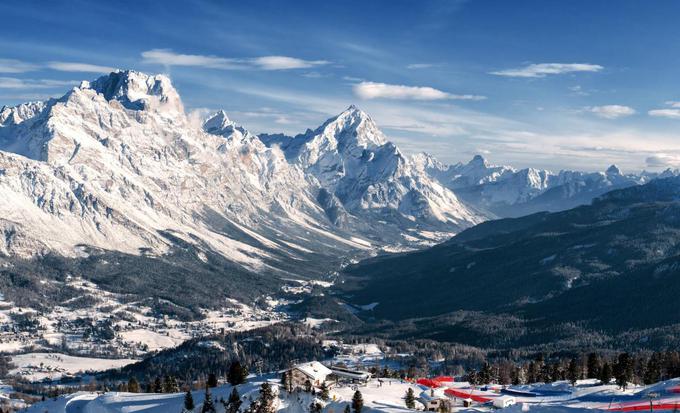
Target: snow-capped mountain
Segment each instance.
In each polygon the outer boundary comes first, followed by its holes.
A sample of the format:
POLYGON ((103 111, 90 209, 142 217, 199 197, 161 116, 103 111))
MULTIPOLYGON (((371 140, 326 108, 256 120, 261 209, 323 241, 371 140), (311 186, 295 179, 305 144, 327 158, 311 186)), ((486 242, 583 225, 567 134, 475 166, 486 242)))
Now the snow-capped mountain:
POLYGON ((432 155, 425 153, 417 154, 412 157, 413 161, 417 164, 418 168, 425 171, 449 188, 454 189, 463 188, 497 181, 507 177, 516 171, 513 167, 491 165, 480 155, 474 156, 472 160, 466 164, 460 163, 453 165, 446 165, 435 159, 432 155))
POLYGON ((338 263, 376 247, 438 240, 482 220, 458 201, 453 193, 419 170, 389 142, 367 115, 353 107, 311 132, 286 143, 285 154, 278 145, 265 145, 258 137, 230 120, 224 111, 217 112, 201 124, 185 113, 179 94, 166 76, 123 70, 73 88, 61 98, 0 109, 0 226, 4 236, 0 238, 0 255, 30 259, 48 254, 77 259, 102 250, 137 256, 168 256, 178 249, 189 252, 197 262, 209 262, 214 255, 233 263, 239 271, 311 276, 330 269, 329 260, 338 263), (298 262, 318 262, 303 269, 298 262))
POLYGON ((480 155, 474 156, 472 160, 466 164, 445 165, 429 154, 422 153, 412 156, 413 161, 419 169, 429 174, 451 190, 463 201, 471 207, 497 217, 514 217, 541 211, 558 211, 589 203, 595 198, 609 191, 645 183, 657 178, 677 175, 678 171, 669 170, 659 173, 623 174, 617 166, 612 165, 604 172, 593 173, 565 170, 556 173, 546 170, 527 168, 519 170, 509 166, 499 166, 490 164, 480 155))
MULTIPOLYGON (((222 290, 215 291, 213 303, 225 296, 245 298, 280 288, 280 279, 292 277, 316 277, 338 268, 343 261, 396 240, 399 229, 394 229, 388 242, 374 225, 365 225, 368 241, 358 227, 340 228, 330 222, 318 200, 319 184, 298 166, 290 164, 278 149, 266 147, 260 140, 219 113, 200 126, 183 111, 181 100, 167 77, 146 75, 136 72, 118 72, 76 87, 59 99, 2 109, 0 133, 0 256, 5 266, 30 265, 30 272, 42 277, 56 265, 54 261, 47 263, 40 257, 53 256, 64 263, 57 272, 97 278, 96 282, 112 282, 111 268, 102 266, 93 256, 106 255, 100 262, 116 262, 116 273, 136 279, 134 283, 117 284, 112 287, 126 293, 157 291, 167 288, 183 290, 192 298, 201 283, 216 283, 222 290), (157 280, 144 269, 147 255, 176 271, 160 289, 157 280), (183 281, 182 271, 191 269, 194 279, 183 281)), ((178 302, 174 292, 163 292, 165 298, 178 302)), ((193 299, 181 303, 189 306, 193 299)))
POLYGON ((316 179, 324 190, 324 195, 334 206, 352 215, 371 221, 376 220, 411 229, 417 228, 436 231, 458 230, 481 221, 482 217, 459 201, 453 192, 431 177, 388 140, 369 116, 353 105, 343 112, 328 120, 318 128, 294 137, 287 137, 280 135, 266 135, 262 138, 272 147, 280 147, 292 163, 299 166, 316 179))

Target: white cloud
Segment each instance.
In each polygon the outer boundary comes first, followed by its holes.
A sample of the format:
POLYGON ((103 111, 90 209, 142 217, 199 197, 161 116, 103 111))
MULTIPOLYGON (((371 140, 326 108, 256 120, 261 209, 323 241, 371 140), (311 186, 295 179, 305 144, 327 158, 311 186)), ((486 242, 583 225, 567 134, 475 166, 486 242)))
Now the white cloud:
POLYGON ((420 87, 370 82, 361 82, 353 86, 354 93, 361 99, 375 99, 379 98, 388 99, 411 100, 445 100, 449 99, 458 100, 483 100, 487 97, 476 95, 460 95, 452 94, 430 87, 420 87))
POLYGON ((433 67, 436 65, 429 63, 413 63, 415 64, 410 64, 406 66, 408 70, 409 69, 424 69, 433 67))
POLYGON ((60 87, 78 84, 78 81, 67 81, 47 79, 23 79, 8 77, 0 77, 0 89, 32 89, 41 88, 60 87))
POLYGON ((576 72, 600 72, 604 67, 596 64, 580 63, 541 63, 539 64, 531 64, 524 67, 504 70, 491 72, 490 73, 494 75, 510 77, 537 78, 543 77, 550 75, 562 74, 576 72))
POLYGON ((634 109, 628 106, 618 105, 605 105, 603 106, 598 106, 590 107, 586 108, 586 110, 600 117, 608 119, 615 119, 630 116, 636 113, 634 109))
POLYGON ((680 101, 666 101, 665 104, 671 107, 670 108, 662 109, 656 109, 648 111, 648 115, 655 117, 661 117, 671 119, 680 119, 680 101))
POLYGON ((54 61, 46 63, 48 68, 59 71, 72 72, 104 73, 109 73, 114 71, 117 69, 110 67, 78 62, 65 62, 54 61))
POLYGON ((142 52, 142 56, 145 63, 149 63, 160 64, 168 66, 197 66, 220 69, 234 69, 239 68, 237 64, 229 59, 222 58, 214 56, 198 55, 182 54, 176 53, 169 49, 154 49, 142 52))
POLYGON ((226 70, 245 70, 250 69, 273 70, 286 70, 308 68, 329 64, 330 62, 323 60, 318 60, 310 61, 292 57, 284 56, 267 56, 252 58, 227 58, 210 55, 197 55, 176 53, 169 49, 155 49, 142 52, 142 56, 145 63, 160 64, 167 66, 193 66, 226 70))
POLYGON ((0 73, 22 73, 37 70, 39 66, 29 63, 28 63, 13 59, 0 59, 0 73))
POLYGON ((263 70, 286 70, 293 69, 308 68, 316 66, 329 64, 330 62, 323 60, 308 61, 306 60, 284 56, 265 56, 248 60, 263 70))
POLYGON ((680 156, 666 153, 658 153, 650 156, 646 158, 646 162, 647 166, 651 168, 674 167, 680 166, 680 156))
POLYGON ((672 119, 680 119, 680 108, 678 109, 672 108, 674 109, 659 109, 651 110, 647 113, 651 116, 656 117, 662 117, 672 119))

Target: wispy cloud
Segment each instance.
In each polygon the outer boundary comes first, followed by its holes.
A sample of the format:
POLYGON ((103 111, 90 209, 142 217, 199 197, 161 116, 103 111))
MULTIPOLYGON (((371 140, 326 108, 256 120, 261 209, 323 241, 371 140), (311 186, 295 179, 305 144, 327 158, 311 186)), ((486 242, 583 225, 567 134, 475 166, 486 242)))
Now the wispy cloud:
POLYGON ((660 117, 672 119, 680 119, 680 109, 670 108, 672 109, 659 109, 651 110, 647 113, 651 116, 656 117, 660 117))
POLYGON ((576 85, 568 88, 571 92, 571 95, 576 96, 589 96, 590 94, 589 92, 584 90, 582 86, 578 85, 576 85))
POLYGON ((13 59, 0 59, 0 73, 23 73, 39 69, 37 65, 13 59))
POLYGON ((429 63, 415 63, 413 64, 406 65, 407 69, 423 69, 430 68, 435 66, 435 64, 429 63))
POLYGON ((298 69, 314 67, 316 66, 329 64, 331 62, 324 60, 319 60, 311 61, 285 56, 265 56, 252 59, 247 59, 246 61, 265 70, 281 70, 298 69))
POLYGON ((76 72, 99 73, 109 73, 115 71, 116 69, 112 67, 91 64, 79 62, 67 62, 53 61, 47 63, 47 67, 54 70, 68 72, 76 72))
POLYGON ((538 64, 531 64, 524 67, 491 72, 490 74, 509 77, 535 78, 539 78, 551 75, 563 74, 577 72, 598 72, 604 69, 604 67, 596 64, 582 63, 542 63, 538 64))
POLYGON ((154 49, 142 52, 142 56, 145 63, 160 64, 166 66, 190 66, 226 70, 245 70, 249 69, 272 70, 286 70, 310 68, 331 63, 325 60, 315 60, 311 61, 287 56, 265 56, 253 58, 227 58, 210 55, 200 55, 176 53, 170 49, 154 49))
POLYGON ((483 96, 466 94, 464 95, 453 94, 430 87, 397 85, 372 82, 361 82, 354 85, 353 90, 356 96, 362 99, 376 99, 380 98, 385 99, 414 100, 445 100, 449 99, 456 100, 482 100, 487 98, 483 96))
POLYGON ((602 118, 609 119, 616 119, 624 117, 630 116, 636 113, 634 109, 628 106, 620 105, 605 105, 601 106, 586 107, 586 110, 602 118))
POLYGON ((142 57, 145 63, 160 64, 168 66, 195 66, 218 69, 235 69, 240 68, 238 64, 232 60, 215 56, 184 54, 176 53, 169 49, 154 49, 142 52, 142 57))
POLYGON ((671 108, 660 109, 656 109, 648 111, 648 115, 655 117, 660 117, 672 119, 680 119, 680 101, 666 101, 665 103, 671 108))
POLYGON ((26 62, 14 59, 0 59, 0 73, 22 73, 46 69, 67 72, 77 72, 100 73, 112 72, 116 68, 80 62, 72 62, 52 61, 45 63, 34 63, 26 62))
POLYGON ((69 86, 78 84, 78 81, 67 81, 47 79, 23 79, 8 77, 0 77, 0 89, 36 89, 69 86))
POLYGON ((646 158, 646 163, 648 167, 652 168, 675 167, 680 166, 680 155, 676 154, 662 153, 656 153, 646 158))

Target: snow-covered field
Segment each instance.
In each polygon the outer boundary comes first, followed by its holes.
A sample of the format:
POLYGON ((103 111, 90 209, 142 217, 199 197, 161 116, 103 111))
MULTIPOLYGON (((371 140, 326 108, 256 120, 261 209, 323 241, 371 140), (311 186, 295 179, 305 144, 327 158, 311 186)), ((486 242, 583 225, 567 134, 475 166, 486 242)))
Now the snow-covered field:
MULTIPOLYGON (((598 385, 591 381, 581 381, 574 387, 565 382, 546 385, 519 386, 501 390, 501 386, 489 386, 489 390, 470 389, 466 383, 451 383, 451 388, 487 396, 492 399, 496 397, 514 398, 517 403, 502 410, 513 413, 532 411, 540 413, 560 412, 571 413, 597 410, 618 412, 648 410, 650 401, 649 394, 655 395, 654 410, 677 410, 676 405, 680 407, 680 395, 677 391, 680 378, 646 387, 632 386, 624 392, 613 385, 598 385), (525 396, 508 396, 507 391, 526 392, 525 396)), ((366 385, 333 387, 330 392, 330 398, 324 405, 324 413, 342 412, 345 406, 350 403, 355 390, 361 391, 364 401, 364 413, 404 413, 411 411, 405 407, 404 396, 409 388, 413 389, 417 398, 416 410, 423 410, 424 406, 420 400, 442 397, 450 400, 452 412, 495 411, 492 402, 474 402, 473 406, 463 407, 463 398, 446 396, 442 387, 434 391, 424 386, 396 379, 373 379, 366 385)), ((136 412, 156 413, 181 411, 184 395, 180 393, 174 394, 138 394, 111 392, 102 394, 81 392, 75 394, 37 404, 26 411, 35 413, 39 412, 62 413, 89 412, 93 413, 136 412)), ((309 405, 314 398, 311 394, 295 392, 291 394, 279 389, 275 408, 282 413, 307 413, 309 405)), ((263 380, 255 378, 248 383, 237 387, 244 401, 243 409, 247 406, 248 400, 257 398, 258 389, 263 380)), ((218 400, 222 397, 226 399, 231 391, 231 386, 223 385, 212 390, 213 399, 218 400)), ((197 406, 195 411, 200 411, 205 392, 199 390, 192 393, 197 406)), ((216 403, 218 413, 225 411, 220 403, 216 403)), ((277 380, 269 377, 270 382, 276 386, 277 380)))
POLYGON ((39 381, 45 379, 57 380, 66 375, 73 375, 99 371, 120 367, 138 361, 134 359, 107 359, 70 356, 56 353, 27 353, 13 356, 12 363, 16 366, 10 373, 31 381, 39 381))
MULTIPOLYGON (((75 394, 37 404, 28 409, 28 413, 62 413, 89 412, 93 413, 136 412, 154 413, 181 412, 184 393, 170 394, 140 394, 112 392, 103 394, 80 392, 75 394)), ((394 380, 390 383, 383 383, 382 388, 377 381, 373 381, 360 389, 364 397, 365 412, 374 412, 407 413, 402 397, 410 386, 417 390, 419 386, 394 380)), ((291 395, 280 389, 277 404, 278 412, 306 413, 313 398, 310 394, 293 392, 291 395)), ((330 390, 330 399, 325 407, 324 412, 342 412, 346 404, 350 403, 354 390, 350 387, 341 387, 330 390)), ((263 382, 257 379, 251 382, 237 387, 246 404, 249 397, 257 399, 259 386, 263 382)), ((231 385, 223 385, 212 390, 213 400, 227 399, 232 389, 231 385)), ((199 390, 192 393, 196 406, 195 411, 200 411, 201 404, 204 399, 204 391, 199 390)), ((216 403, 217 412, 225 411, 220 403, 216 403)))

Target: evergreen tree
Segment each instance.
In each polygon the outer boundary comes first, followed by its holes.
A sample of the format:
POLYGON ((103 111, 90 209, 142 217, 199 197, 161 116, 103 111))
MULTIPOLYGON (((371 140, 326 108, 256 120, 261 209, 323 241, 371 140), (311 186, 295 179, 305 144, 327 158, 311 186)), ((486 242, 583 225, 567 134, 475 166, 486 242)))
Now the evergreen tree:
POLYGON ((215 388, 213 387, 217 387, 218 383, 216 375, 214 373, 210 373, 208 376, 207 383, 208 387, 215 388))
POLYGON ((612 378, 613 374, 611 365, 607 362, 604 362, 600 371, 600 375, 599 377, 600 381, 604 384, 609 384, 612 378))
POLYGON ((238 360, 233 360, 230 365, 227 377, 227 381, 233 386, 245 383, 248 373, 247 369, 244 368, 238 360))
POLYGON ((407 408, 411 409, 415 409, 415 396, 414 392, 412 388, 409 388, 406 393, 405 398, 405 404, 407 408))
POLYGON ((167 375, 164 377, 163 388, 163 392, 166 393, 175 393, 179 392, 179 386, 174 376, 167 375))
POLYGON ((348 404, 346 404, 343 413, 351 413, 350 405, 348 404))
POLYGON ((551 381, 551 382, 555 382, 561 380, 562 376, 562 372, 560 368, 560 363, 556 362, 551 365, 550 377, 551 381))
POLYGON ((538 375, 536 363, 532 362, 530 362, 527 370, 527 383, 532 384, 532 383, 536 383, 538 380, 538 375))
POLYGON ((317 401, 313 401, 310 405, 309 408, 309 412, 312 413, 321 413, 322 411, 323 406, 318 402, 317 401))
POLYGON ((659 353, 653 353, 648 361, 646 366, 644 375, 643 380, 645 384, 652 384, 657 382, 661 380, 661 376, 662 362, 661 357, 659 353))
POLYGON ((212 399, 212 397, 209 386, 206 386, 204 401, 201 409, 201 413, 216 413, 216 411, 214 403, 212 399))
POLYGON ((265 381, 261 386, 260 390, 260 394, 257 405, 256 413, 273 413, 274 409, 274 403, 275 397, 272 389, 270 384, 265 381))
POLYGON ((354 413, 361 413, 364 404, 363 397, 360 391, 358 389, 354 394, 352 400, 352 409, 354 413))
POLYGON ((320 391, 320 398, 324 401, 328 401, 329 397, 329 389, 325 381, 324 381, 321 386, 320 391))
POLYGON ((236 387, 235 386, 232 390, 226 403, 224 403, 226 413, 238 413, 242 403, 240 396, 236 387))
POLYGON ((544 368, 545 362, 545 358, 543 354, 539 354, 536 358, 535 363, 536 381, 539 382, 545 382, 549 379, 546 376, 546 372, 544 368))
POLYGON ((587 378, 592 379, 600 377, 601 363, 599 355, 596 353, 589 353, 587 361, 587 378))
POLYGON ((567 378, 572 385, 573 387, 576 383, 576 382, 580 377, 580 369, 578 365, 576 358, 572 358, 569 363, 567 371, 567 378))
POLYGON ((485 362, 479 374, 479 384, 488 384, 492 382, 494 378, 493 371, 489 363, 485 362))
POLYGON ((633 377, 633 361, 631 356, 627 353, 621 353, 619 357, 614 369, 614 374, 616 381, 617 385, 624 391, 627 387, 628 383, 632 381, 633 377))
POLYGON ((156 377, 153 384, 153 392, 156 393, 162 393, 163 391, 162 381, 161 381, 160 377, 156 377))
POLYGON ((184 398, 184 407, 183 411, 186 413, 187 412, 193 412, 195 407, 193 397, 190 390, 187 390, 187 391, 184 398))
POLYGON ((140 389, 140 387, 139 383, 135 377, 133 375, 128 381, 127 387, 127 391, 131 393, 139 393, 140 389))
POLYGON ((480 380, 476 371, 473 369, 474 370, 470 370, 467 375, 467 381, 472 385, 477 385, 480 380))

